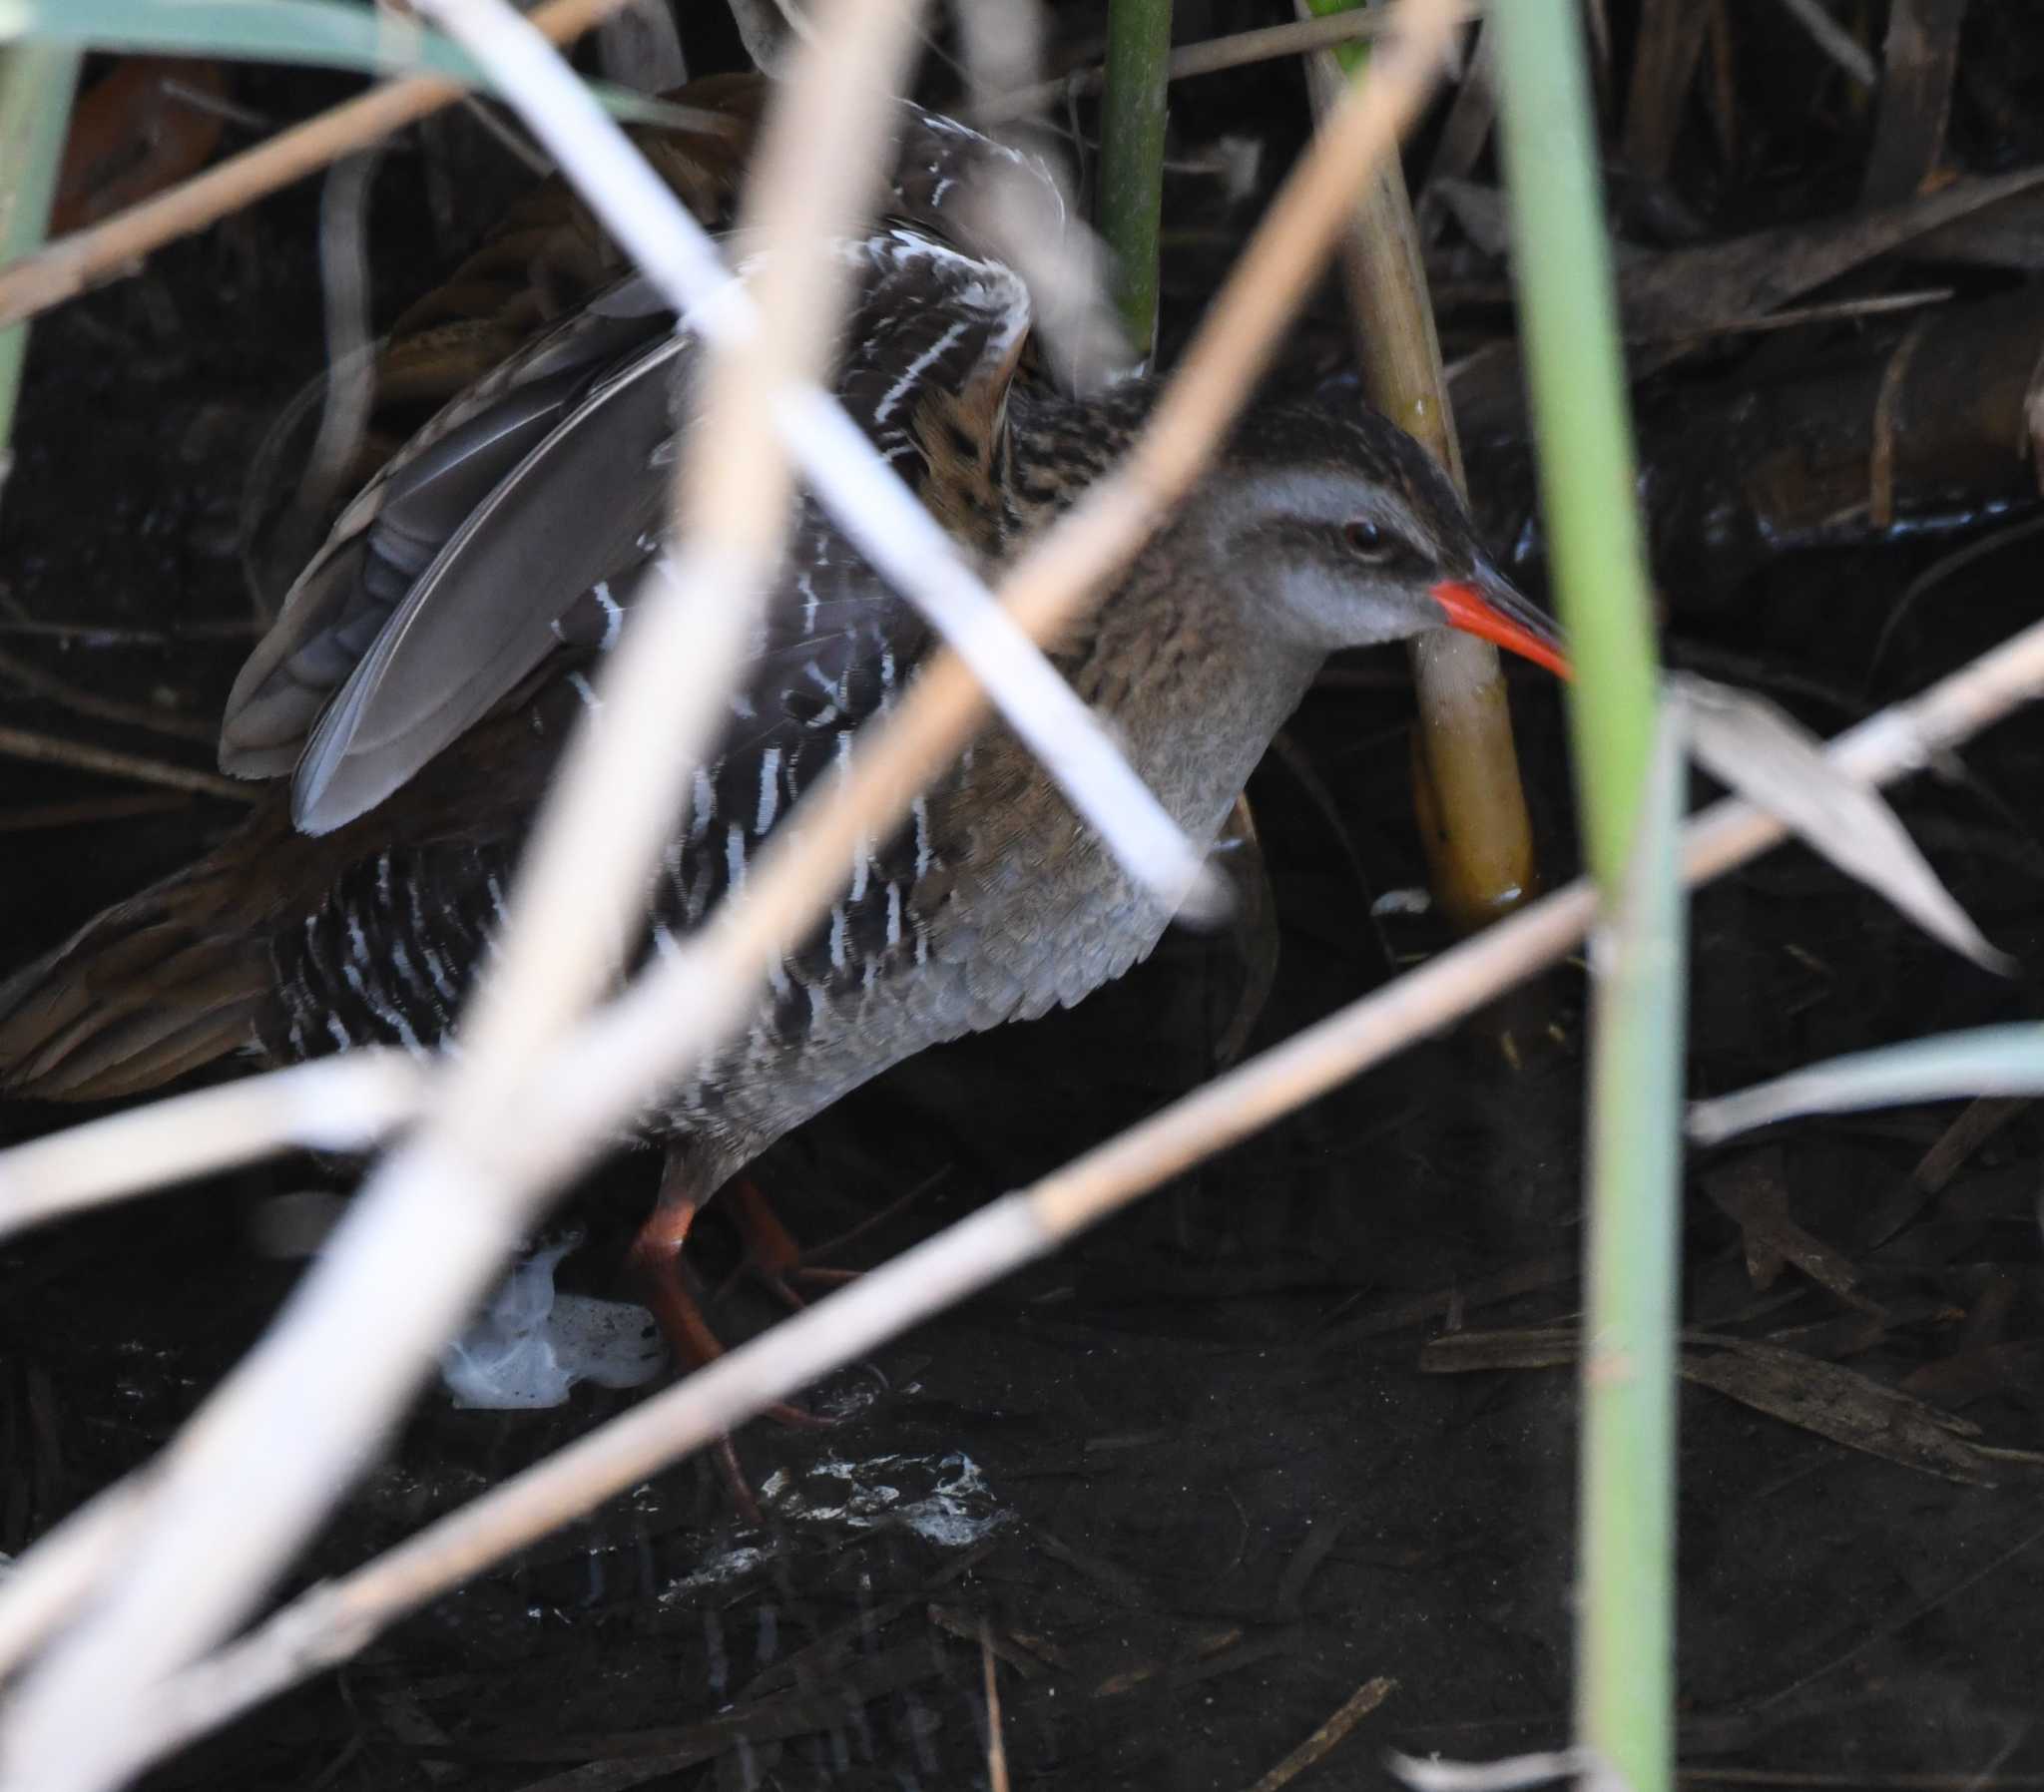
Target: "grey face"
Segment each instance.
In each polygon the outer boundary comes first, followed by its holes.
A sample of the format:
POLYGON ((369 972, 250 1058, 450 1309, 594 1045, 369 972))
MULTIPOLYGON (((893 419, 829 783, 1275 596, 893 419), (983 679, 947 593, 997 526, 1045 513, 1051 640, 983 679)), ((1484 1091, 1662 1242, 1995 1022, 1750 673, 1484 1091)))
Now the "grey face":
POLYGON ((1235 570, 1244 596, 1265 622, 1318 653, 1403 639, 1448 621, 1432 589, 1446 578, 1468 578, 1476 562, 1475 544, 1461 518, 1453 517, 1451 542, 1442 541, 1439 516, 1424 514, 1407 488, 1355 469, 1320 461, 1287 466, 1254 465, 1233 467, 1196 500, 1219 564, 1235 570))

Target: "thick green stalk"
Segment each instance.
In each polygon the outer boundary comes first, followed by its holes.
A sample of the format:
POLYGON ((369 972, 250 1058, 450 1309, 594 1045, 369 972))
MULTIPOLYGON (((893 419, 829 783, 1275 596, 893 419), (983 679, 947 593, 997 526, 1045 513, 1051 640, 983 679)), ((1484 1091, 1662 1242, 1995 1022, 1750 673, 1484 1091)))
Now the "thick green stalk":
POLYGON ((1132 348, 1144 360, 1153 352, 1159 296, 1159 243, 1172 0, 1111 0, 1106 65, 1099 191, 1099 224, 1117 262, 1116 301, 1132 348))
MULTIPOLYGON (((82 54, 69 47, 22 43, 0 51, 0 263, 39 247, 45 236, 64 150, 82 54)), ((0 331, 0 491, 11 468, 11 434, 27 347, 29 325, 21 324, 0 331)))
POLYGON ((1677 1463, 1679 1264, 1687 900, 1678 862, 1686 763, 1671 725, 1640 810, 1625 894, 1599 944, 1592 1024, 1582 1408, 1578 1503, 1577 1737, 1617 1766, 1628 1792, 1668 1792, 1674 1768, 1675 1472, 1677 1463))
POLYGON ((1681 758, 1666 741, 1652 780, 1657 677, 1624 378, 1579 20, 1574 0, 1514 0, 1489 14, 1497 40, 1503 150, 1510 183, 1521 339, 1525 346, 1553 578, 1577 673, 1569 707, 1586 841, 1610 928, 1598 961, 1592 1073, 1578 1557, 1581 1580, 1576 1687, 1578 1740, 1606 1759, 1631 1792, 1666 1792, 1673 1778, 1675 1411, 1684 915, 1672 844, 1682 785, 1681 758))
POLYGON ((1570 710, 1589 861, 1608 897, 1616 892, 1625 864, 1654 724, 1657 673, 1607 233, 1598 189, 1591 113, 1579 25, 1572 0, 1514 0, 1489 15, 1498 40, 1502 138, 1510 187, 1519 321, 1540 451, 1540 475, 1553 581, 1578 674, 1570 710))

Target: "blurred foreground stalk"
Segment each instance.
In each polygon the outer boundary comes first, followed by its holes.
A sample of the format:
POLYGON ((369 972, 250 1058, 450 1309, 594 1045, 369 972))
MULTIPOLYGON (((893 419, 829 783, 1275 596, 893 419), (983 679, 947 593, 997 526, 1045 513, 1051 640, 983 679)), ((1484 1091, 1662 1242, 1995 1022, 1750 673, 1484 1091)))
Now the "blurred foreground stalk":
MULTIPOLYGON (((44 239, 64 150, 82 56, 75 48, 22 42, 0 51, 0 262, 9 262, 39 246, 44 239)), ((0 497, 12 467, 11 435, 30 327, 25 322, 0 331, 0 497)))
POLYGON ((1654 779, 1657 675, 1607 236, 1596 177, 1594 128, 1576 0, 1515 0, 1493 11, 1521 337, 1527 361, 1552 574, 1577 672, 1569 709, 1585 840, 1602 899, 1603 931, 1591 954, 1595 971, 1578 1550, 1577 1735, 1632 1792, 1662 1792, 1673 1783, 1675 1333, 1678 1322, 1684 914, 1672 841, 1684 789, 1678 740, 1664 732, 1654 779))
MULTIPOLYGON (((1436 896, 1456 927, 1469 932, 1538 893, 1537 867, 1497 650, 1472 637, 1442 630, 1411 645, 1420 715, 1413 768, 1418 818, 1436 896)), ((1340 242, 1341 267, 1364 390, 1371 403, 1426 447, 1467 495, 1416 231, 1401 167, 1390 157, 1371 177, 1340 242)), ((1367 63, 1367 46, 1358 44, 1308 58, 1308 82, 1316 115, 1324 115, 1345 78, 1360 78, 1367 63)), ((1301 16, 1321 16, 1351 9, 1355 0, 1295 0, 1301 16)))

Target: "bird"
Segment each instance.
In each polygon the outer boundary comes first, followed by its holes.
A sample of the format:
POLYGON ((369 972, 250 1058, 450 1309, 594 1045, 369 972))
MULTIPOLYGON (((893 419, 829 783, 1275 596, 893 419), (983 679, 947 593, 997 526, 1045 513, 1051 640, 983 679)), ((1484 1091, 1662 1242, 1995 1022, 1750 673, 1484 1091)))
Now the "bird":
MULTIPOLYGON (((428 1058, 458 1049, 460 1015, 503 921, 518 854, 565 739, 597 704, 600 664, 628 625, 636 581, 668 542, 671 465, 690 437, 698 339, 612 251, 583 254, 544 299, 483 279, 485 323, 447 327, 430 305, 383 365, 429 372, 388 381, 378 401, 429 403, 430 415, 346 504, 233 686, 222 727, 223 769, 267 784, 245 821, 195 863, 101 914, 0 986, 0 1092, 53 1102, 132 1097, 238 1055, 275 1066, 380 1044, 428 1058)), ((630 1256, 644 1295, 684 1363, 706 1362, 722 1348, 687 1283, 680 1256, 697 1212, 774 1141, 896 1062, 939 1043, 1074 1004, 1145 959, 1174 918, 1169 904, 1131 878, 1020 741, 996 718, 885 839, 863 843, 825 920, 778 963, 736 1040, 651 1104, 641 1127, 666 1153, 658 1196, 630 1256)), ((1196 846, 1210 847, 1269 743, 1332 652, 1459 628, 1565 673, 1560 634, 1498 571, 1449 479, 1416 443, 1352 396, 1250 406, 1203 479, 1050 656, 1196 846)), ((1082 396, 1028 371, 1031 292, 949 196, 996 165, 1054 186, 1032 158, 903 101, 895 172, 873 224, 837 243, 853 295, 830 390, 978 568, 995 577, 1127 454, 1155 407, 1159 382, 1131 376, 1082 396)), ((808 497, 715 754, 692 770, 642 930, 617 975, 669 952, 742 888, 757 854, 818 775, 857 751, 859 729, 894 706, 934 648, 930 630, 808 497)), ((718 89, 698 146, 663 169, 711 170, 691 198, 700 218, 727 224, 732 176, 759 117, 758 86, 718 89)))

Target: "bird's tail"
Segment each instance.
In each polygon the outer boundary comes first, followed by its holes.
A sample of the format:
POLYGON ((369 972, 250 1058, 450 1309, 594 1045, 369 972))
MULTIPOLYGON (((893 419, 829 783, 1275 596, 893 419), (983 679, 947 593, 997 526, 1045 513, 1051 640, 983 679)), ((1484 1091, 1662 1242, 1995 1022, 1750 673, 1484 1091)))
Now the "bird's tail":
POLYGON ((256 1025, 269 991, 271 975, 265 931, 236 896, 219 858, 207 858, 99 914, 73 937, 0 983, 0 1092, 40 1100, 89 1102, 145 1092, 256 1041, 256 1025))

